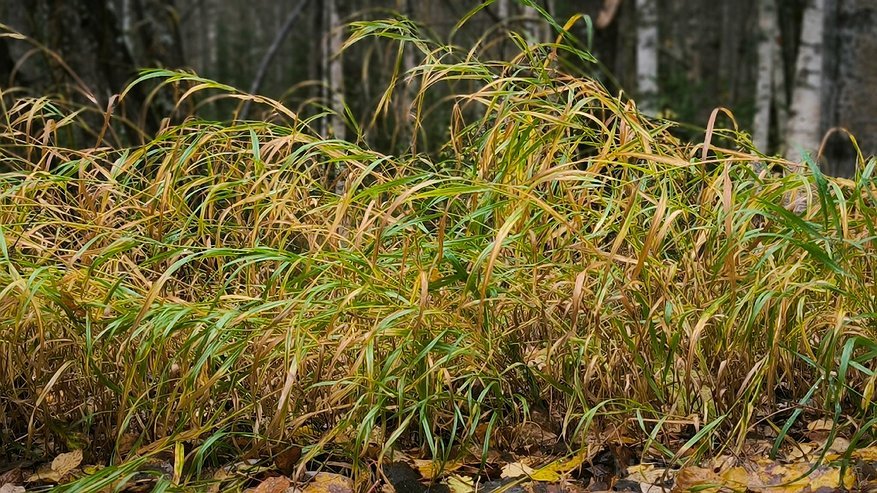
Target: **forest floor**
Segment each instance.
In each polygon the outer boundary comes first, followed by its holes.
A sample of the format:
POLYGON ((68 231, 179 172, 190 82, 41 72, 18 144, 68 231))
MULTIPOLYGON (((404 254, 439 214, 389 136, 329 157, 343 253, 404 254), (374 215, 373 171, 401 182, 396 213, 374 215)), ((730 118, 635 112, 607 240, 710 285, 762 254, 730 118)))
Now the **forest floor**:
MULTIPOLYGON (((358 141, 321 139, 312 129, 319 122, 299 118, 280 104, 263 98, 270 121, 219 123, 181 117, 135 145, 126 141, 131 122, 108 115, 96 128, 89 112, 57 100, 4 97, 5 121, 0 133, 0 398, 0 492, 56 486, 57 491, 331 491, 579 491, 628 490, 800 492, 874 488, 877 325, 875 160, 864 161, 853 179, 827 178, 810 159, 799 174, 792 163, 758 154, 745 134, 711 123, 703 141, 691 145, 674 136, 675 123, 643 117, 632 102, 609 94, 593 80, 565 76, 538 63, 514 73, 466 61, 428 65, 426 77, 471 81, 474 90, 451 101, 448 141, 433 153, 381 153, 358 141)), ((189 98, 238 92, 190 74, 156 71, 143 76, 189 98)), ((424 130, 416 118, 408 135, 424 130)))

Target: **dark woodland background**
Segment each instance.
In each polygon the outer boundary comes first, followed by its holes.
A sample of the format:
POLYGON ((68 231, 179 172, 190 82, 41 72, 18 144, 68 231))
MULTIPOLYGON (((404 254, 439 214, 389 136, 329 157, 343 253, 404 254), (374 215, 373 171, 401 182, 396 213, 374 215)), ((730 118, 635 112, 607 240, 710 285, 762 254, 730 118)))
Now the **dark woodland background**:
MULTIPOLYGON (((506 32, 521 32, 531 41, 551 41, 552 32, 534 9, 509 0, 494 1, 451 37, 456 21, 480 3, 473 0, 0 0, 0 22, 6 35, 0 41, 0 88, 27 91, 35 95, 60 93, 76 98, 85 86, 102 105, 147 67, 188 68, 207 78, 279 99, 292 108, 337 95, 357 114, 369 111, 369 102, 379 97, 397 56, 395 45, 359 45, 334 58, 346 34, 342 25, 353 20, 407 15, 437 40, 467 47, 481 40, 494 56, 507 58, 517 53, 506 32), (272 56, 264 56, 277 40, 272 56)), ((697 140, 714 107, 730 107, 743 129, 752 130, 760 107, 764 116, 756 143, 765 152, 783 153, 787 122, 797 120, 792 105, 796 84, 802 84, 801 46, 813 24, 805 20, 807 9, 817 9, 822 30, 818 47, 821 102, 811 135, 823 136, 837 126, 853 132, 864 155, 877 154, 877 2, 873 0, 544 0, 538 3, 562 24, 575 13, 588 14, 592 23, 576 22, 574 32, 599 60, 599 64, 572 64, 564 68, 575 75, 597 77, 611 90, 630 93, 655 113, 692 125, 680 131, 697 140), (657 66, 657 93, 647 95, 638 82, 643 58, 652 55, 657 66), (657 27, 657 45, 650 51, 637 44, 645 29, 657 27), (772 89, 767 96, 756 90, 760 75, 772 89), (773 55, 759 57, 760 48, 773 55)), ((828 138, 822 163, 830 174, 853 174, 857 157, 852 143, 839 131, 828 138)), ((371 129, 366 135, 379 149, 398 144, 387 127, 371 129)), ((152 114, 142 116, 144 127, 157 126, 163 110, 160 98, 151 101, 152 114)), ((231 109, 219 105, 203 108, 210 118, 229 119, 231 109)), ((129 97, 144 102, 150 97, 145 89, 129 97)), ((816 150, 821 142, 806 142, 805 147, 816 150)), ((418 63, 413 52, 405 64, 418 63)))

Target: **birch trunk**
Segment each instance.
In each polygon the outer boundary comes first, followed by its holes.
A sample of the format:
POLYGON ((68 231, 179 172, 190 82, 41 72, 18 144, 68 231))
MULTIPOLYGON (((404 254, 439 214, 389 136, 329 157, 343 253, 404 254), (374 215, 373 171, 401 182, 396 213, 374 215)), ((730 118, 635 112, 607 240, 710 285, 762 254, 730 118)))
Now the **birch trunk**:
POLYGON ((819 144, 821 135, 821 111, 822 101, 821 96, 823 73, 823 59, 825 0, 809 0, 803 15, 800 45, 796 60, 796 71, 786 138, 786 159, 800 164, 804 152, 814 152, 819 144))
MULTIPOLYGON (((345 139, 345 135, 343 91, 343 69, 340 51, 343 41, 343 33, 340 21, 336 0, 323 0, 324 20, 327 34, 324 38, 323 61, 323 73, 325 92, 325 99, 332 113, 324 121, 328 120, 323 135, 328 138, 345 139)), ((345 170, 342 164, 337 162, 334 172, 334 187, 336 194, 342 195, 346 190, 345 170)))
POLYGON ((637 38, 636 53, 636 71, 638 106, 643 113, 653 115, 657 112, 658 78, 658 25, 657 4, 656 0, 636 0, 637 22, 636 34, 637 38))
POLYGON ((497 0, 497 12, 498 16, 503 22, 507 21, 510 14, 510 0, 497 0))
POLYGON ((760 0, 758 16, 759 26, 759 38, 757 50, 758 56, 758 67, 756 85, 756 111, 753 124, 753 141, 757 149, 763 152, 768 152, 771 108, 773 99, 773 89, 774 65, 777 48, 776 44, 778 35, 776 0, 760 0))

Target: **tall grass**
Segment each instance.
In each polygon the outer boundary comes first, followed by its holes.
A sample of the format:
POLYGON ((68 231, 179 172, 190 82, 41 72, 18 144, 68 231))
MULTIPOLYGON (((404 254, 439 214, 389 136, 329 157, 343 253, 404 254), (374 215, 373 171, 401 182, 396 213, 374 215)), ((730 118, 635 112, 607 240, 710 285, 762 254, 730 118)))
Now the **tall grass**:
MULTIPOLYGON (((549 45, 504 64, 479 62, 471 52, 449 61, 442 51, 429 52, 410 76, 420 78, 422 92, 441 81, 470 80, 479 87, 452 100, 450 138, 441 155, 383 155, 357 143, 319 138, 310 122, 263 98, 278 120, 220 123, 190 119, 167 126, 144 145, 66 148, 58 144, 66 128, 79 125, 76 115, 44 99, 4 99, 7 109, 0 137, 6 173, 0 174, 0 429, 7 456, 26 456, 84 447, 91 459, 118 464, 76 484, 85 489, 127 477, 135 461, 174 449, 186 454, 181 481, 195 481, 205 470, 244 457, 267 457, 295 443, 306 448, 301 469, 340 456, 358 467, 397 447, 422 447, 425 456, 445 459, 507 440, 514 425, 542 412, 571 450, 581 446, 598 423, 613 423, 629 435, 661 440, 664 420, 700 422, 694 456, 724 447, 737 448, 758 423, 784 431, 806 412, 856 424, 873 415, 877 285, 874 280, 875 161, 869 161, 853 181, 824 177, 815 165, 801 175, 769 173, 788 164, 756 154, 743 134, 718 130, 735 148, 683 143, 671 135, 672 123, 644 118, 630 99, 609 94, 595 81, 567 76, 553 67, 549 45), (346 171, 346 190, 339 196, 327 178, 339 162, 346 171), (792 194, 803 195, 804 211, 798 215, 786 206, 792 194)), ((188 99, 207 89, 238 98, 251 97, 186 73, 152 72, 143 76, 190 89, 188 99)))

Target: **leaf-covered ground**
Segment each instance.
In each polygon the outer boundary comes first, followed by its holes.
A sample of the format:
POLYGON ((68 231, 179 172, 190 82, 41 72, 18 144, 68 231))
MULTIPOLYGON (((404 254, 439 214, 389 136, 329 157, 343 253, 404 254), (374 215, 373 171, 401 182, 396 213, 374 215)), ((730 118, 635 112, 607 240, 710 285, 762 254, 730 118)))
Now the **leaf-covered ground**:
MULTIPOLYGON (((845 490, 872 491, 877 485, 877 448, 852 449, 848 440, 833 435, 835 428, 831 422, 823 420, 809 423, 801 432, 801 441, 790 440, 771 460, 772 441, 751 439, 745 442, 742 455, 721 454, 699 465, 686 465, 685 448, 681 435, 675 440, 680 447, 679 462, 669 461, 659 452, 644 450, 644 444, 612 432, 596 436, 575 455, 558 457, 552 452, 558 443, 558 437, 535 423, 527 423, 512 430, 517 439, 514 452, 489 449, 484 457, 476 450, 445 463, 421 458, 420 450, 397 451, 383 458, 370 484, 360 485, 360 490, 379 490, 385 493, 422 493, 428 491, 451 493, 493 492, 544 493, 627 491, 638 493, 679 492, 712 492, 803 493, 845 490)), ((322 469, 295 474, 302 449, 293 446, 276 455, 272 463, 244 460, 205 473, 199 486, 189 488, 211 492, 235 490, 256 493, 353 493, 357 488, 352 475, 353 464, 335 462, 322 469)), ((78 449, 56 456, 52 462, 35 468, 31 465, 16 467, 0 475, 0 493, 26 492, 25 486, 46 486, 67 483, 83 476, 99 474, 101 467, 83 463, 83 451, 78 449)), ((149 491, 171 488, 180 482, 186 456, 170 454, 141 463, 127 480, 105 485, 100 491, 149 491)))

